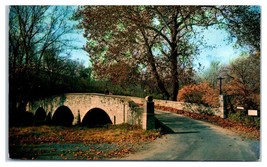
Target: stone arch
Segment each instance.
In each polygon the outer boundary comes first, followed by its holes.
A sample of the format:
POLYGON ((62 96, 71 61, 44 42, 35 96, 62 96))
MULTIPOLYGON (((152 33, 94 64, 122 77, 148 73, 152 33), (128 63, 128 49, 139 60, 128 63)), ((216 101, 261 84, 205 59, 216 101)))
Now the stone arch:
POLYGON ((74 116, 72 112, 69 107, 63 105, 59 107, 58 107, 54 113, 52 117, 51 123, 52 125, 63 126, 71 126, 74 119, 74 116))
POLYGON ((82 120, 82 124, 83 126, 94 127, 100 126, 108 124, 112 124, 112 122, 110 116, 103 110, 99 108, 93 108, 89 110, 85 115, 82 120))
POLYGON ((34 115, 34 123, 38 125, 40 124, 44 124, 46 119, 46 113, 43 107, 39 107, 36 111, 34 115))

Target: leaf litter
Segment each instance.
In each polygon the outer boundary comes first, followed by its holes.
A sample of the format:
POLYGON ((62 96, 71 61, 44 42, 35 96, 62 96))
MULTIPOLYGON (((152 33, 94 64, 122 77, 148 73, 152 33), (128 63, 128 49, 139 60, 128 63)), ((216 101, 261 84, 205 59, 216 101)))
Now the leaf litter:
POLYGON ((100 128, 74 127, 48 126, 44 125, 43 126, 21 127, 11 127, 9 130, 9 155, 11 159, 19 159, 32 160, 36 159, 41 160, 109 160, 109 159, 122 157, 135 152, 145 144, 151 142, 162 135, 156 130, 145 131, 139 127, 126 124, 120 125, 111 125, 100 128))

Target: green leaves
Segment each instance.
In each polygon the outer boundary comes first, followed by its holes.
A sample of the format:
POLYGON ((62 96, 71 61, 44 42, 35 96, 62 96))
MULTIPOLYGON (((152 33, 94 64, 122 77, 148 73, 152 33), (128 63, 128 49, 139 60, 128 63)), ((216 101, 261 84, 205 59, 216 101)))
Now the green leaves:
POLYGON ((260 6, 225 6, 227 7, 222 7, 222 14, 225 20, 226 30, 228 30, 231 36, 237 38, 237 44, 242 47, 247 46, 249 47, 252 52, 255 52, 260 51, 261 27, 261 10, 260 6))

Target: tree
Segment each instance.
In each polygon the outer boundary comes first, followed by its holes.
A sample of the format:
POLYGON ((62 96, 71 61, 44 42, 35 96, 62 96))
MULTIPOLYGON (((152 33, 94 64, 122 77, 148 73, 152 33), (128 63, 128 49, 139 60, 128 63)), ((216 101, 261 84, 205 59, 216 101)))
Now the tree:
POLYGON ((34 90, 37 90, 40 85, 38 83, 40 80, 41 71, 48 67, 48 63, 45 67, 41 64, 49 57, 49 59, 55 57, 54 53, 62 53, 70 44, 71 39, 65 36, 73 31, 73 25, 68 20, 71 15, 70 11, 73 10, 69 7, 57 6, 10 6, 9 9, 9 78, 9 108, 10 112, 24 111, 27 103, 34 95, 34 90))
POLYGON ((232 6, 228 7, 229 6, 222 8, 225 10, 221 10, 221 13, 225 20, 223 23, 225 28, 230 34, 230 38, 233 39, 233 37, 237 38, 236 44, 237 43, 240 47, 248 46, 252 52, 258 52, 260 51, 261 27, 261 11, 260 6, 232 6))
POLYGON ((112 64, 116 64, 119 60, 123 61, 131 66, 138 64, 138 68, 143 68, 147 73, 151 73, 157 84, 162 94, 171 99, 176 100, 179 88, 179 81, 182 75, 177 72, 182 69, 182 65, 192 66, 192 63, 185 64, 191 60, 193 55, 197 53, 197 45, 193 44, 190 40, 194 35, 194 26, 208 26, 217 23, 216 7, 190 6, 82 6, 77 13, 77 18, 81 19, 80 28, 84 28, 84 36, 89 40, 85 49, 89 54, 94 66, 102 66, 108 69, 112 64))
POLYGON ((247 109, 256 109, 260 110, 260 57, 256 55, 252 56, 248 56, 244 55, 232 62, 229 66, 224 68, 224 74, 226 78, 227 85, 225 85, 224 89, 229 96, 233 96, 236 105, 241 105, 245 107, 247 109))
POLYGON ((222 66, 219 61, 213 61, 210 63, 210 67, 205 71, 204 72, 203 76, 203 80, 208 81, 211 85, 214 89, 215 88, 218 82, 218 78, 220 75, 220 73, 222 66))

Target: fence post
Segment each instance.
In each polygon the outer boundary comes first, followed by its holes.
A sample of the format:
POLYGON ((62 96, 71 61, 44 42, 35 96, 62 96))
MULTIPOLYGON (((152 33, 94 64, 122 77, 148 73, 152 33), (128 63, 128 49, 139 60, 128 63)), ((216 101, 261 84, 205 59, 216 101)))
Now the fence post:
POLYGON ((153 129, 155 129, 155 125, 154 110, 154 106, 153 97, 151 96, 147 96, 145 99, 144 103, 144 107, 143 120, 142 128, 146 130, 153 129))
POLYGON ((220 105, 219 110, 221 114, 221 118, 225 118, 223 119, 227 118, 227 113, 226 106, 227 108, 226 101, 227 96, 222 94, 220 95, 219 96, 219 101, 220 105))

